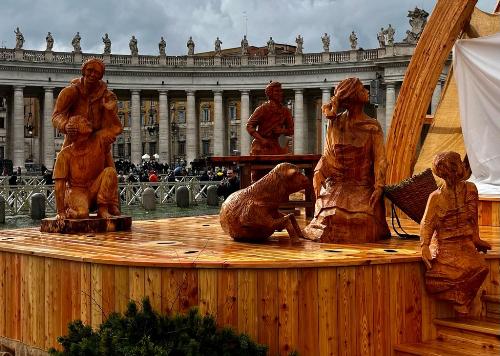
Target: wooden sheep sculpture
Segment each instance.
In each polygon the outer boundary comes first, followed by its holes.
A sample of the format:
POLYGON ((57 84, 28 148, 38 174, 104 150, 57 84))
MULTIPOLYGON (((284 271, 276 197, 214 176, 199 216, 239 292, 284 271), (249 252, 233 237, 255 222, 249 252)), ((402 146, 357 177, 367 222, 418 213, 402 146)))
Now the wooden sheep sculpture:
POLYGON ((291 239, 296 240, 303 237, 301 230, 293 214, 284 215, 278 211, 280 203, 287 202, 290 194, 306 188, 310 183, 306 176, 302 174, 295 165, 287 163, 280 163, 262 178, 248 187, 231 194, 222 205, 220 215, 220 222, 224 231, 237 241, 260 242, 265 240, 277 230, 286 229, 291 239))

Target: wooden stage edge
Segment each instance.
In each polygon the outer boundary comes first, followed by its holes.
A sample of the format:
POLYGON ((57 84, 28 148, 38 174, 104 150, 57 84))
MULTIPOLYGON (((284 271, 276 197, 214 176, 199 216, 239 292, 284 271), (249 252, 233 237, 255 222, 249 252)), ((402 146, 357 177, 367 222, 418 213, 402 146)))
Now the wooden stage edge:
MULTIPOLYGON (((320 244, 307 241, 291 244, 284 233, 264 244, 236 243, 222 233, 217 215, 149 221, 134 222, 130 232, 78 235, 58 235, 41 233, 35 228, 2 231, 0 238, 0 337, 15 340, 34 348, 47 349, 57 345, 56 338, 66 333, 68 322, 78 318, 96 328, 113 311, 124 311, 130 299, 139 301, 147 295, 156 310, 166 313, 184 312, 193 306, 198 306, 202 314, 212 313, 220 326, 228 325, 270 346, 270 355, 286 355, 293 349, 304 355, 393 355, 395 345, 434 339, 438 335, 432 319, 455 316, 451 307, 427 297, 423 282, 424 267, 420 258, 418 241, 402 241, 394 238, 377 244, 361 245, 320 244)), ((500 295, 500 227, 481 226, 481 237, 492 243, 494 249, 485 257, 491 271, 474 303, 473 316, 481 316, 485 312, 480 299, 481 293, 500 295)), ((405 228, 410 233, 418 232, 418 226, 405 221, 405 228)))

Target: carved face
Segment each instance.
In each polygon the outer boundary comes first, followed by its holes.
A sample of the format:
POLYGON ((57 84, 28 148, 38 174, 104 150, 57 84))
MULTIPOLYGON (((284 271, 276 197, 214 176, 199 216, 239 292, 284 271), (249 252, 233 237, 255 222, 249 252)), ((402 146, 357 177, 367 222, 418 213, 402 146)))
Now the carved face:
POLYGON ((97 82, 102 78, 103 74, 99 65, 94 63, 90 63, 85 67, 84 72, 83 74, 86 82, 90 84, 93 84, 97 82))
POLYGON ((269 100, 274 101, 281 103, 283 99, 283 93, 281 88, 282 87, 277 85, 272 87, 271 87, 268 93, 269 100))

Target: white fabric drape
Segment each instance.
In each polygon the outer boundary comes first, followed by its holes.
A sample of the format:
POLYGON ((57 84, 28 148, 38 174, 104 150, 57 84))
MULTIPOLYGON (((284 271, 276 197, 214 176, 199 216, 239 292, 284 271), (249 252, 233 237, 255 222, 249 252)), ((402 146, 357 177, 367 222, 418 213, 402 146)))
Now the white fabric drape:
POLYGON ((500 33, 475 39, 457 40, 454 49, 453 63, 455 79, 457 83, 462 130, 465 144, 473 174, 473 180, 478 187, 480 194, 500 194, 500 33))

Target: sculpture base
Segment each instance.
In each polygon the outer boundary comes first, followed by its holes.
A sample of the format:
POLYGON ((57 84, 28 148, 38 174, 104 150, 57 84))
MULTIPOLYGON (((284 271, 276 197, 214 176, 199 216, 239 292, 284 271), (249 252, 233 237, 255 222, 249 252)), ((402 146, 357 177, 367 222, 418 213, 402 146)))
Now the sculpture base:
POLYGON ((121 216, 104 219, 92 215, 86 219, 67 219, 59 220, 55 218, 47 218, 42 220, 40 230, 41 232, 56 233, 94 233, 103 232, 126 231, 131 231, 132 218, 129 216, 121 216))

